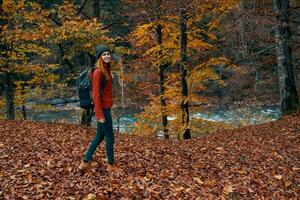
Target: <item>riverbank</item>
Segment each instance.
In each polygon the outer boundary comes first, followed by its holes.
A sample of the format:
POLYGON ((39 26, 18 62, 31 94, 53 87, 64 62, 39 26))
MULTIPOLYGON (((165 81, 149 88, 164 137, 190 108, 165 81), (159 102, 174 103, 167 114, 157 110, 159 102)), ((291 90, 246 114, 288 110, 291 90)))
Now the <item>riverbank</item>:
POLYGON ((109 174, 106 170, 106 162, 104 146, 100 146, 95 155, 91 170, 83 175, 76 171, 85 150, 94 134, 94 129, 72 124, 43 123, 37 122, 0 120, 0 189, 0 196, 10 199, 31 199, 35 198, 42 199, 58 198, 65 199, 82 199, 88 196, 97 199, 145 198, 154 199, 178 199, 183 198, 192 199, 196 197, 203 199, 214 199, 218 198, 235 199, 298 199, 300 188, 300 111, 279 120, 263 124, 248 126, 238 129, 215 133, 187 141, 165 140, 159 140, 127 135, 116 135, 116 157, 122 170, 119 174, 109 174))
MULTIPOLYGON (((209 123, 211 122, 231 124, 234 127, 239 127, 252 124, 258 124, 276 120, 281 116, 281 110, 279 105, 267 105, 251 107, 234 107, 236 106, 227 107, 207 105, 195 106, 190 107, 190 119, 192 124, 198 123, 199 120, 203 120, 209 123)), ((80 124, 82 111, 78 104, 77 100, 72 98, 66 99, 55 98, 50 100, 31 100, 27 102, 26 111, 27 119, 29 120, 45 122, 54 122, 67 123, 80 124)), ((113 106, 112 113, 114 121, 114 129, 118 130, 121 132, 131 132, 135 122, 139 119, 135 115, 142 111, 135 108, 121 108, 117 106, 113 106)), ((93 117, 91 126, 96 127, 96 121, 93 117)), ((172 121, 176 119, 174 116, 168 116, 168 120, 172 121)), ((203 130, 203 132, 207 132, 209 130, 203 130)), ((195 135, 201 134, 203 133, 195 133, 195 135)))

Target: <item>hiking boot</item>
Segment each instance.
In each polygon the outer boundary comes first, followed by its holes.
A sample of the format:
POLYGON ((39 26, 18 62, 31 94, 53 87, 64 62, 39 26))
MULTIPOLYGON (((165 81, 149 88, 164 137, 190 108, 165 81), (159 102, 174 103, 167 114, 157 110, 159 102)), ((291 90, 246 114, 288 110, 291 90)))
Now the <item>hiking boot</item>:
POLYGON ((89 166, 89 162, 86 162, 82 160, 81 163, 78 168, 79 171, 85 171, 89 166))

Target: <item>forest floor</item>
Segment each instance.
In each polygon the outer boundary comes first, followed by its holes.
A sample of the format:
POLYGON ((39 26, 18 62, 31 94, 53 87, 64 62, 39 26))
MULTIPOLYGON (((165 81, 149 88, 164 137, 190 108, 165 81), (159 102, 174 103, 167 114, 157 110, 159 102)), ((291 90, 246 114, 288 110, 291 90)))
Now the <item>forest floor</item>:
POLYGON ((296 112, 277 121, 253 126, 248 126, 238 129, 215 133, 185 141, 171 140, 167 141, 128 135, 116 135, 116 141, 115 156, 118 161, 119 169, 113 173, 107 172, 104 145, 100 145, 95 154, 90 170, 83 174, 76 170, 87 147, 94 134, 95 129, 69 124, 46 123, 0 120, 0 199, 160 199, 300 199, 300 112, 296 112))

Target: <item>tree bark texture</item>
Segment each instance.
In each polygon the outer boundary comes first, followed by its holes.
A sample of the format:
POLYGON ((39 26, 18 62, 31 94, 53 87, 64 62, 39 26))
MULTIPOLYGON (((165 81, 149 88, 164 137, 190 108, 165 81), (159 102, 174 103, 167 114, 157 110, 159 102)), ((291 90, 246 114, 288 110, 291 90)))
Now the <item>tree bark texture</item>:
POLYGON ((11 76, 12 75, 8 73, 6 74, 5 75, 4 91, 6 102, 6 113, 7 119, 15 119, 14 101, 14 92, 13 81, 11 76))
POLYGON ((277 60, 279 81, 280 93, 281 101, 282 113, 285 114, 296 109, 299 105, 299 99, 297 93, 296 85, 295 81, 293 65, 291 47, 290 43, 291 37, 291 32, 289 24, 289 17, 290 11, 289 0, 274 0, 274 9, 276 13, 277 24, 275 30, 275 34, 277 45, 277 60))
POLYGON ((247 57, 248 53, 248 44, 246 36, 247 27, 246 14, 246 8, 247 10, 246 2, 247 1, 244 0, 240 1, 239 5, 241 12, 241 16, 239 24, 240 27, 239 38, 241 52, 241 56, 243 60, 244 59, 247 57))
MULTIPOLYGON (((27 119, 26 108, 25 103, 25 99, 23 99, 22 102, 22 108, 21 106, 22 116, 25 121, 27 119)), ((23 97, 25 95, 25 91, 23 90, 25 90, 25 86, 23 84, 22 89, 21 93, 23 97)))
POLYGON ((183 98, 181 103, 182 115, 182 124, 184 128, 183 131, 183 138, 186 139, 190 139, 191 137, 190 131, 189 128, 189 109, 188 92, 187 79, 186 81, 187 71, 187 26, 186 22, 187 18, 186 11, 181 9, 180 14, 180 32, 181 36, 180 57, 180 72, 181 90, 183 98))
POLYGON ((93 12, 93 16, 97 18, 98 20, 100 17, 100 0, 93 0, 92 2, 93 12))
MULTIPOLYGON (((4 94, 6 103, 6 115, 7 119, 15 119, 14 102, 14 94, 13 81, 10 73, 4 73, 3 76, 3 80, 0 81, 2 81, 3 89, 4 94)), ((6 23, 7 25, 7 20, 6 20, 2 14, 3 14, 2 6, 3 4, 3 0, 0 0, 0 24, 0 33, 2 33, 2 28, 6 23)), ((0 51, 3 52, 2 56, 6 56, 6 53, 8 49, 8 44, 2 41, 1 40, 0 47, 0 51)))
MULTIPOLYGON (((166 112, 166 101, 164 95, 165 91, 165 87, 164 86, 165 80, 164 76, 165 66, 163 63, 159 62, 160 63, 158 67, 159 75, 160 94, 161 113, 163 130, 165 139, 169 139, 169 137, 167 125, 168 124, 166 112)), ((156 28, 157 40, 158 46, 159 44, 162 48, 162 27, 159 23, 156 28)), ((160 50, 160 55, 159 59, 161 59, 162 55, 162 53, 160 50)))

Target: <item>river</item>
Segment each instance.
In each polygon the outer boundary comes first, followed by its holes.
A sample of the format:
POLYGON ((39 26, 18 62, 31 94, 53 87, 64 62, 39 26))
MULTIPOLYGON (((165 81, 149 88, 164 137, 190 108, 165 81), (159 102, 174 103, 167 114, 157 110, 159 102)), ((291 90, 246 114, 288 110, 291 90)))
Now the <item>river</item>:
MULTIPOLYGON (((220 107, 201 112, 191 113, 191 118, 202 119, 210 121, 219 122, 226 122, 230 123, 247 125, 248 124, 258 124, 276 120, 281 116, 281 111, 280 106, 263 106, 265 107, 253 108, 239 108, 241 109, 220 107)), ((32 109, 34 104, 27 106, 27 118, 30 120, 47 122, 51 122, 72 123, 79 124, 81 116, 81 109, 77 105, 77 103, 60 104, 58 103, 51 107, 54 109, 42 111, 37 111, 32 109)), ((120 110, 114 108, 112 113, 114 121, 113 123, 115 129, 119 129, 120 132, 129 132, 134 124, 137 120, 135 116, 139 111, 135 110, 125 110, 124 114, 120 116, 119 124, 116 120, 120 114, 120 110)), ((93 116, 92 125, 95 128, 96 122, 93 116)), ((168 120, 174 120, 174 117, 168 117, 168 120)))

